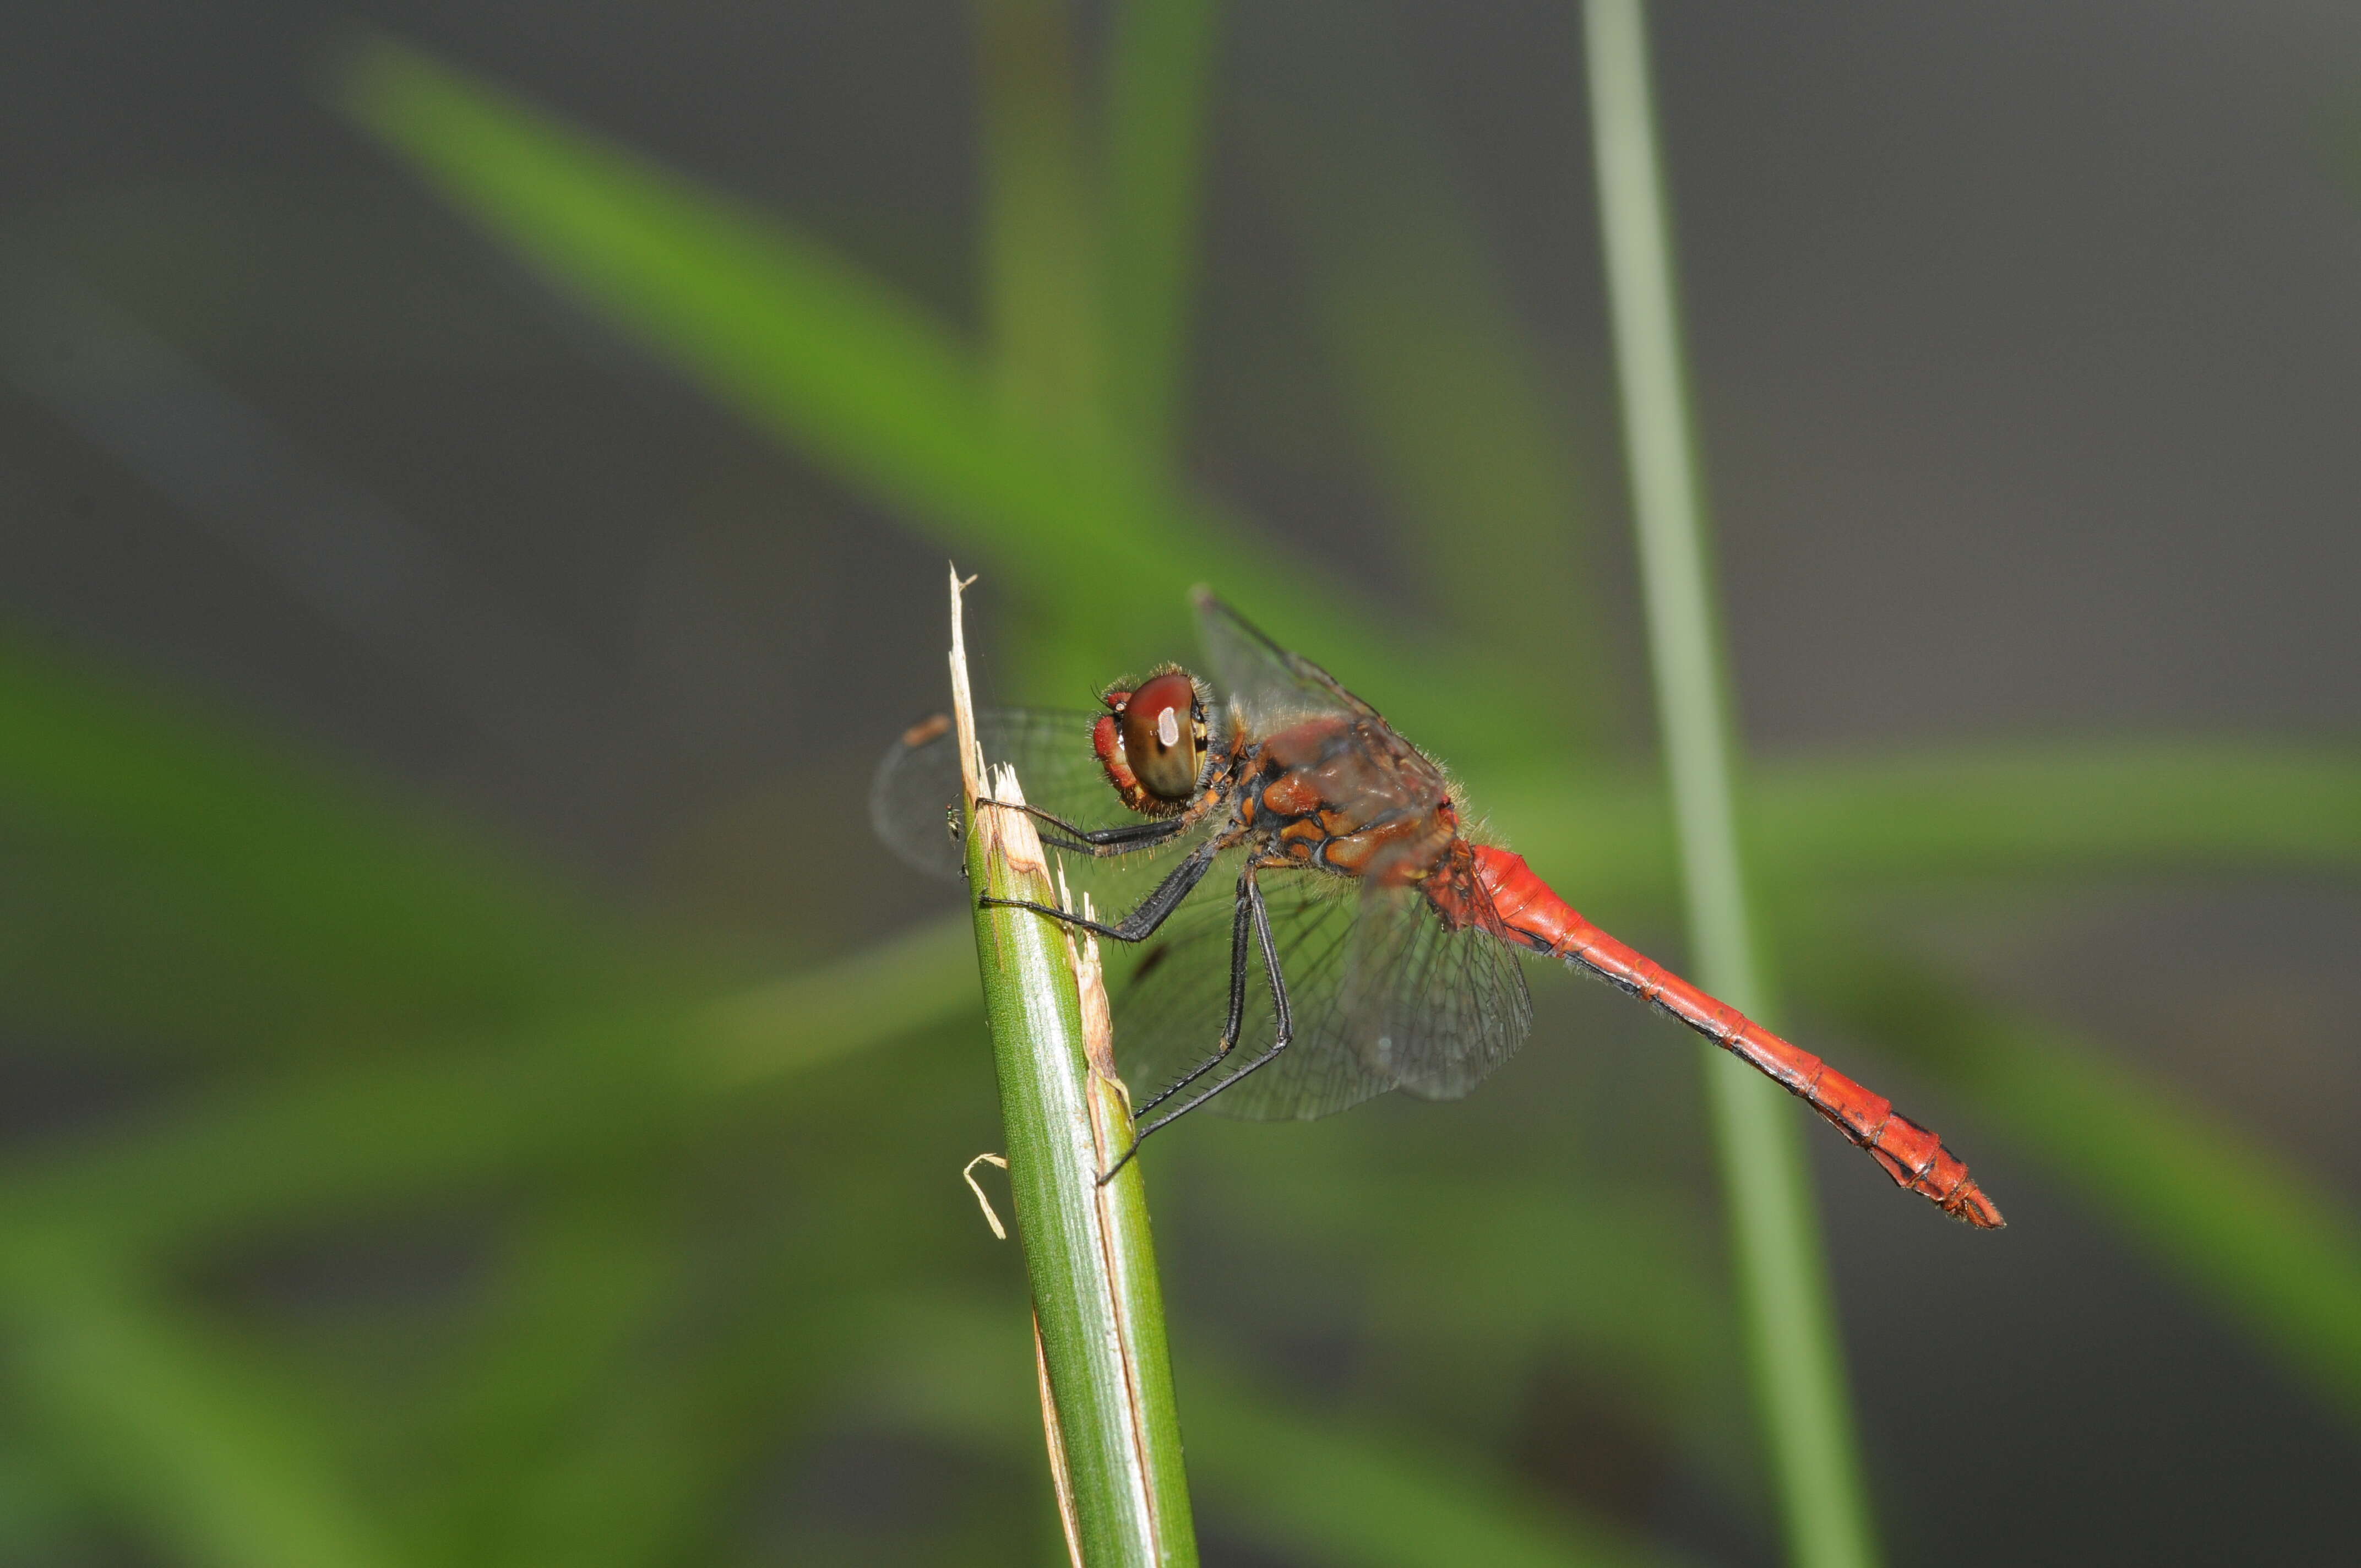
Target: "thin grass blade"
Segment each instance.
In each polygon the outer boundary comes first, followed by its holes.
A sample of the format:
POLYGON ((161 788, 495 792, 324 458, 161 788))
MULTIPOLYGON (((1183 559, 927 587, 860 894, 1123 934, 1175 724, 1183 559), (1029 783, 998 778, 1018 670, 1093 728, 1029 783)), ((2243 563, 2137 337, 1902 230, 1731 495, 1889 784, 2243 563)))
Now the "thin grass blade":
POLYGON ((1561 759, 1571 743, 1601 743, 1617 718, 1603 609, 1585 548, 1591 521, 1562 389, 1554 387, 1451 170, 1389 15, 1331 1, 1280 8, 1255 17, 1243 137, 1246 153, 1301 269, 1310 313, 1364 460, 1380 483, 1400 527, 1396 553, 1454 629, 1462 661, 1472 648, 1502 665, 1555 672, 1553 695, 1526 715, 1533 751, 1561 759))
MULTIPOLYGON (((1685 907, 1703 983, 1742 1011, 1758 1017, 1772 1014, 1754 949, 1737 831, 1730 716, 1688 406, 1664 178, 1656 147, 1643 18, 1639 0, 1587 0, 1586 38, 1603 237, 1653 672, 1683 875, 1685 907)), ((1708 1046, 1704 1064, 1721 1158, 1752 1373, 1791 1558, 1808 1568, 1864 1568, 1878 1559, 1814 1206, 1793 1107, 1774 1086, 1708 1046)))
MULTIPOLYGON (((979 773, 959 606, 960 583, 953 577, 953 705, 968 784, 966 828, 968 884, 982 894, 974 911, 976 944, 999 1082, 1016 1225, 1031 1284, 1054 1468, 1088 1568, 1194 1564, 1196 1552, 1141 1166, 1135 1160, 1103 1183, 1135 1136, 1127 1095, 1116 1077, 1094 947, 1042 914, 985 903, 1011 899, 1062 907, 1030 819, 1016 810, 977 807, 979 773)), ((991 776, 991 798, 1021 805, 1019 780, 1005 767, 991 776)))
POLYGON ((1107 386, 1123 436, 1149 463, 1170 466, 1178 456, 1187 400, 1189 323, 1197 268, 1198 217, 1209 141, 1213 80, 1224 9, 1222 0, 1124 0, 1113 9, 1105 110, 1104 282, 1107 386))
POLYGON ((983 0, 973 6, 983 104, 984 297, 989 313, 990 360, 1002 405, 1015 417, 1090 442, 1099 437, 1104 409, 1098 216, 1085 173, 1080 92, 1070 9, 1060 0, 983 0))
POLYGON ((1469 670, 1413 637, 1379 635, 1389 621, 1355 603, 1324 569, 1256 535, 1225 512, 1170 488, 1168 473, 1115 442, 1084 442, 1007 417, 993 379, 972 354, 914 306, 787 227, 758 217, 407 48, 378 40, 351 56, 338 82, 346 111, 457 204, 578 297, 671 358, 719 399, 961 553, 988 555, 998 582, 1115 666, 1169 657, 1187 646, 1186 590, 1211 576, 1242 613, 1325 662, 1347 670, 1413 732, 1464 762, 1514 751, 1549 684, 1510 663, 1469 670))
POLYGON ((173 1561, 226 1568, 390 1568, 401 1560, 323 1455, 320 1434, 298 1416, 286 1391, 242 1371, 170 1311, 143 1298, 142 1282, 81 1239, 59 1231, 0 1234, 0 1314, 10 1332, 16 1397, 90 1490, 112 1500, 116 1519, 173 1561))
MULTIPOLYGON (((1578 1568, 1605 1563, 1668 1568, 1680 1560, 1570 1506, 1538 1499, 1483 1457, 1359 1417, 1349 1420, 1293 1409, 1207 1346, 1186 1355, 1200 1485, 1218 1503, 1230 1532, 1293 1558, 1367 1568, 1578 1568)), ((879 1324, 880 1358, 874 1387, 879 1405, 910 1428, 991 1447, 1011 1447, 1015 1438, 1003 1414, 1022 1391, 1029 1368, 1010 1352, 994 1307, 937 1295, 921 1300, 879 1303, 864 1314, 879 1324)))
POLYGON ((357 782, 280 749, 191 705, 82 668, 28 641, 0 641, 0 849, 11 861, 5 916, 15 936, 0 970, 19 1007, 55 1008, 73 1016, 250 1042, 303 1028, 379 1028, 468 1016, 513 1016, 642 971, 623 938, 529 871, 458 829, 386 805, 357 782))

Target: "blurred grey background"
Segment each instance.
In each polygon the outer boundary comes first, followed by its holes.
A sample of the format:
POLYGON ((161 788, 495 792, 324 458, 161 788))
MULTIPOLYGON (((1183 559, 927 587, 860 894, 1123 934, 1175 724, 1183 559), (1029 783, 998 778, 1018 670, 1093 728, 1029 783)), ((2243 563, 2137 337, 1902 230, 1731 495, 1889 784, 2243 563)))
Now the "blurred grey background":
MULTIPOLYGON (((894 929, 936 896, 813 816, 860 821, 859 791, 882 744, 938 698, 940 551, 762 442, 544 289, 424 194, 316 100, 320 52, 356 20, 403 37, 802 225, 960 323, 973 323, 974 110, 967 16, 954 4, 466 5, 14 5, 1 58, 0 602, 13 620, 112 661, 170 676, 509 828, 609 895, 825 951, 894 929)), ((2267 5, 1660 5, 1653 13, 1693 354, 1746 740, 1767 755, 1923 739, 2183 731, 2350 739, 2361 714, 2354 599, 2361 555, 2361 10, 2285 0, 2267 5)), ((2007 1268, 1983 1266, 1866 1184, 1831 1184, 1829 1231, 1857 1374, 1897 1562, 2330 1560, 2361 1538, 2351 1435, 2022 1170, 2013 1171, 2007 1268), (1967 1294, 2012 1373, 1948 1360, 1887 1291, 1896 1257, 1923 1257, 1928 1288, 1967 1294)), ((1202 483, 1314 548, 1387 535, 1390 520, 1360 479, 1297 276, 1287 183, 1257 129, 1332 101, 1347 63, 1398 72, 1564 398, 1603 571, 1629 576, 1574 12, 1559 5, 1372 5, 1333 49, 1296 6, 1244 3, 1229 21, 1189 445, 1202 483)), ((2107 1029, 2361 1199, 2360 909, 2346 890, 2086 889, 2019 935, 1971 938, 1996 985, 2107 1029)), ((1767 1561, 1768 1544, 1673 1475, 1652 1492, 1650 1523, 1723 1562, 1767 1561)), ((1650 736, 1635 612, 1607 635, 1631 745, 1650 736)), ((1419 574, 1371 549, 1345 569, 1415 618, 1419 574)))

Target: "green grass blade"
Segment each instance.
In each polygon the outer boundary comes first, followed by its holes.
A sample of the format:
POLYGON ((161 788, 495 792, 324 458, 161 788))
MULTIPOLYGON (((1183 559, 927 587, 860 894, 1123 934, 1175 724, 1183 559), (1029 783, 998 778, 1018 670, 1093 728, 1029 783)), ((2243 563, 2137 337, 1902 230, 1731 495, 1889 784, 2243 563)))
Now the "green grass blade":
POLYGON ((1897 959, 1864 956, 1861 943, 1833 933, 1826 942, 1797 943, 1798 950, 1844 948, 1847 961, 1814 965, 1813 1000, 1928 1072, 1989 1124, 2017 1139, 2068 1180, 2085 1202, 2269 1349, 2303 1386, 2319 1390, 2348 1418, 2361 1419, 2361 1224, 2264 1144, 2243 1137, 2222 1118, 2070 1029, 1993 1005, 1897 959))
POLYGON ((357 52, 342 77, 345 105, 358 121, 528 259, 683 367, 721 400, 928 530, 961 556, 986 556, 996 581, 1115 666, 1168 657, 1187 645, 1186 589, 1207 578, 1265 629, 1342 669, 1424 740, 1466 762, 1516 749, 1548 684, 1510 664, 1470 669, 1353 604, 1323 569, 1257 538, 1225 514, 1170 489, 1166 474, 1113 444, 1066 440, 1007 417, 976 359, 912 306, 785 227, 757 218, 413 51, 382 41, 357 52))
POLYGON ((1051 443, 1010 427, 975 356, 914 306, 807 239, 708 196, 631 154, 598 141, 405 47, 378 40, 355 55, 342 81, 346 108, 454 201, 598 309, 673 356, 718 396, 766 428, 787 434, 840 474, 887 499, 948 523, 950 540, 972 547, 1009 530, 1048 548, 1087 548, 1101 542, 1100 495, 1060 497, 1071 480, 1103 490, 1107 477, 1070 474, 1051 443))
POLYGON ((578 1565, 666 1560, 648 1539, 676 1520, 683 1466, 693 1464, 694 1443, 684 1442, 660 1391, 646 1387, 672 1358, 645 1351, 676 1302, 688 1246, 654 1185, 634 1171, 619 1182, 594 1182, 559 1191, 509 1238, 497 1278, 466 1348, 443 1368, 408 1426, 383 1421, 376 1452, 484 1456, 447 1476, 434 1501, 449 1558, 578 1565), (628 1400, 633 1443, 615 1441, 606 1407, 628 1400), (604 1460, 624 1446, 632 1449, 625 1464, 604 1460), (483 1551, 487 1540, 501 1542, 497 1557, 483 1551))
POLYGON ((1087 514, 1053 498, 1060 466, 1005 428, 992 391, 972 356, 911 304, 805 238, 706 196, 640 158, 577 132, 405 47, 377 40, 355 54, 342 81, 345 105, 363 126, 417 165, 442 191, 593 305, 675 356, 717 395, 768 427, 791 433, 833 467, 890 500, 956 521, 1012 511, 1036 534, 1063 544, 1082 542, 1087 514))
MULTIPOLYGON (((1103 301, 1103 251, 1097 184, 1086 179, 1073 16, 1062 0, 977 0, 970 6, 977 36, 983 201, 980 222, 981 290, 987 326, 983 367, 1007 426, 1080 454, 1121 453, 1104 393, 1110 370, 1103 301)), ((1094 639, 1060 634, 1056 604, 1020 594, 1019 635, 1010 652, 1023 680, 1036 690, 1084 691, 1104 679, 1094 639)))
POLYGON ((1296 1261, 1313 1276, 1366 1280, 1358 1298, 1367 1330, 1406 1346, 1414 1342, 1528 1345, 1538 1359, 1569 1340, 1599 1349, 1624 1376, 1686 1393, 1728 1366, 1721 1349, 1730 1340, 1725 1286, 1702 1236, 1696 1206, 1652 1190, 1598 1190, 1554 1168, 1545 1174, 1505 1160, 1466 1168, 1463 1144, 1447 1144, 1448 1159, 1423 1160, 1372 1132, 1323 1129, 1309 1157, 1286 1141, 1199 1129, 1177 1154, 1195 1209, 1224 1217, 1225 1248, 1255 1247, 1296 1261))
POLYGON ((63 1153, 10 1170, 0 1185, 0 1230, 22 1223, 63 1223, 115 1251, 149 1255, 450 1193, 484 1178, 643 1145, 683 1108, 683 1071, 651 1069, 644 1021, 582 1018, 515 1040, 472 1041, 408 1060, 290 1075, 262 1091, 225 1092, 99 1135, 63 1153))
MULTIPOLYGON (((1643 16, 1638 0, 1586 0, 1587 49, 1607 269, 1653 669, 1682 867, 1686 915, 1703 982, 1734 1005, 1759 1016, 1768 1011, 1752 942, 1737 835, 1728 710, 1687 403, 1670 236, 1650 92, 1643 16)), ((1855 1568, 1877 1558, 1811 1192, 1792 1108, 1776 1088, 1708 1046, 1704 1065, 1720 1150, 1752 1371, 1792 1559, 1811 1568, 1855 1568)))
POLYGON ((1479 648, 1504 665, 1554 671, 1553 695, 1527 715, 1538 751, 1563 751, 1568 740, 1600 742, 1615 718, 1602 610, 1581 549, 1590 520, 1573 458, 1564 397, 1550 382, 1455 182, 1388 18, 1335 4, 1290 6, 1258 36, 1245 137, 1249 158, 1303 272, 1312 316, 1357 437, 1356 455, 1373 469, 1401 524, 1400 554, 1467 647, 1479 648))
MULTIPOLYGON (((1674 1559, 1611 1525, 1584 1517, 1577 1508, 1540 1501, 1485 1458, 1361 1418, 1345 1421, 1290 1409, 1207 1346, 1183 1357, 1191 1397, 1192 1466, 1231 1530, 1295 1559, 1369 1568, 1463 1568, 1468 1564, 1576 1568, 1589 1564, 1668 1564, 1674 1559)), ((1008 1447, 1017 1438, 1004 1412, 1026 1393, 1029 1371, 994 1308, 941 1295, 869 1307, 862 1316, 878 1323, 879 1362, 873 1395, 884 1410, 909 1427, 983 1445, 1008 1447)))
POLYGON ((178 704, 81 670, 35 645, 0 641, 0 850, 11 861, 4 916, 16 937, 0 970, 16 1004, 132 1026, 164 1026, 249 1042, 302 1028, 384 1027, 525 1013, 631 971, 620 934, 467 836, 374 800, 364 787, 178 704))
POLYGON ((972 942, 964 919, 936 925, 812 971, 722 999, 617 1014, 560 1014, 509 1035, 464 1040, 389 1060, 324 1069, 197 1102, 0 1174, 0 1229, 20 1223, 59 1224, 126 1253, 181 1250, 434 1195, 533 1166, 604 1160, 692 1124, 723 1102, 782 1085, 799 1072, 973 1011, 972 942))
MULTIPOLYGON (((2361 751, 2330 746, 2165 740, 1925 749, 1763 762, 1751 768, 1741 822, 1751 864, 1766 892, 2049 884, 2105 875, 2351 874, 2361 868, 2361 751)), ((1671 823, 1660 785, 1640 775, 1520 768, 1501 770, 1474 791, 1474 803, 1556 886, 1604 920, 1653 919, 1672 907, 1676 880, 1671 823)))
MULTIPOLYGON (((979 813, 974 803, 983 781, 967 766, 967 884, 982 893, 973 909, 976 946, 1001 1096, 1008 1175, 1032 1295, 1061 1502, 1082 1564, 1194 1564, 1196 1552, 1141 1165, 1127 1162, 1112 1182, 1100 1179, 1130 1147, 1135 1134, 1127 1095, 1115 1074, 1094 949, 1046 916, 986 900, 1060 904, 1029 818, 1013 812, 979 813), (1093 1022, 1086 1035, 1084 989, 1091 994, 1093 1022)), ((974 745, 956 578, 952 582, 952 672, 960 745, 974 745)), ((1005 771, 990 780, 993 797, 1021 804, 1020 781, 1005 771)))
POLYGON ((1003 404, 1017 418, 1086 439, 1095 439, 1104 414, 1098 223, 1085 176, 1080 96, 1069 7, 1060 0, 978 0, 971 8, 977 32, 983 116, 984 298, 989 320, 990 356, 1003 404))
POLYGON ((230 1568, 387 1568, 397 1561, 321 1456, 318 1437, 294 1416, 287 1390, 262 1387, 161 1309, 143 1301, 135 1285, 76 1239, 17 1231, 0 1237, 0 1317, 10 1328, 14 1392, 89 1488, 113 1500, 117 1514, 177 1561, 230 1568))
POLYGON ((2131 872, 2312 873, 2361 869, 2361 751, 2348 746, 2241 740, 2158 740, 1945 748, 1784 763, 1763 772, 1750 792, 1747 842, 1765 873, 1794 881, 2027 879, 2040 882, 2131 872))
POLYGON ((1295 1413, 1191 1355, 1186 1362, 1191 1384, 1195 1464, 1209 1499, 1281 1551, 1370 1568, 1449 1568, 1478 1563, 1488 1568, 1576 1568, 1670 1563, 1672 1556, 1626 1534, 1544 1505, 1469 1459, 1364 1421, 1323 1420, 1295 1413))
POLYGON ((1170 465, 1178 456, 1186 406, 1188 324, 1195 280, 1199 208, 1209 138, 1207 126, 1223 7, 1220 0, 1123 0, 1114 10, 1106 87, 1104 281, 1107 381, 1111 402, 1125 437, 1149 461, 1170 465))

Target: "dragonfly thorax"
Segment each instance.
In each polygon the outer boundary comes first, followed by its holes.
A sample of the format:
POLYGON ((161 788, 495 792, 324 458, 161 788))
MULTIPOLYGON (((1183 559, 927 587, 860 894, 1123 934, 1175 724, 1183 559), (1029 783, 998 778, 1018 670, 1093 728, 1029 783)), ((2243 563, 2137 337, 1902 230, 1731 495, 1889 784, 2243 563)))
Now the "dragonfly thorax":
POLYGON ((1334 715, 1289 725, 1262 740, 1239 795, 1238 817, 1270 861, 1300 864, 1341 874, 1406 883, 1422 881, 1444 859, 1457 836, 1443 776, 1433 763, 1382 726, 1334 715))

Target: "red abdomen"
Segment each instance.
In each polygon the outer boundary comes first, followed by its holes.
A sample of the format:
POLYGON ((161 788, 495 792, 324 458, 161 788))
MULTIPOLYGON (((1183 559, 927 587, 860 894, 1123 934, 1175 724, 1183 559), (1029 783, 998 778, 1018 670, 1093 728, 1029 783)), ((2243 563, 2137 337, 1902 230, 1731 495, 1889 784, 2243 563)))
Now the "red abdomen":
POLYGON ((1484 922, 1503 938, 1566 961, 1658 1006, 1796 1094, 1875 1158, 1896 1183, 1932 1200, 1947 1212, 1981 1228, 1998 1228, 2005 1222, 1937 1135, 1895 1112, 1891 1102, 1815 1057, 1752 1023, 1732 1009, 1593 926, 1550 888, 1520 856, 1501 849, 1477 845, 1472 850, 1477 878, 1489 894, 1493 909, 1484 922))

